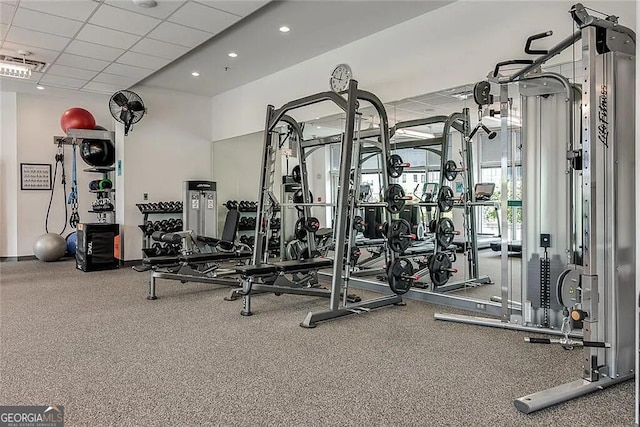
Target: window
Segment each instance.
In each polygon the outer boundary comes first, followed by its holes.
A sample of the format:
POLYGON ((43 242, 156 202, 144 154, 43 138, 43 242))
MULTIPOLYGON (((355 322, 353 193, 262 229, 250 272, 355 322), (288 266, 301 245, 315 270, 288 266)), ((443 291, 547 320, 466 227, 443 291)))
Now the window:
POLYGON ((421 183, 425 183, 426 182, 426 178, 425 174, 421 174, 420 177, 420 181, 421 183))
POLYGON ((414 183, 418 183, 418 176, 417 174, 413 174, 413 181, 414 183))
POLYGON ((402 179, 402 183, 406 183, 407 181, 406 174, 403 174, 401 175, 402 179))

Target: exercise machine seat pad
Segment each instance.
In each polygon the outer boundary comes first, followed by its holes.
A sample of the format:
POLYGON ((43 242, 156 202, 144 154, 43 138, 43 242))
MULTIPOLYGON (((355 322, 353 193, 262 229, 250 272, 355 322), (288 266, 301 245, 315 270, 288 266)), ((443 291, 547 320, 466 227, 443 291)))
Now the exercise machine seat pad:
POLYGON ((179 256, 179 260, 183 262, 198 263, 210 261, 215 261, 228 260, 240 258, 244 256, 250 256, 251 253, 225 252, 217 252, 213 253, 202 253, 187 255, 183 255, 179 256))
POLYGON ((283 272, 296 271, 300 271, 310 269, 317 269, 332 266, 333 260, 329 258, 310 258, 312 259, 300 260, 293 260, 277 262, 273 262, 272 265, 276 266, 278 270, 283 272))
POLYGON ((241 274, 244 276, 254 276, 259 275, 276 273, 278 269, 274 266, 269 264, 263 264, 258 266, 254 265, 250 265, 238 266, 236 268, 236 272, 241 274))
POLYGON ((149 265, 153 266, 157 265, 172 264, 179 263, 179 261, 178 257, 174 256, 160 256, 156 257, 148 258, 143 258, 142 262, 143 262, 144 265, 149 265))

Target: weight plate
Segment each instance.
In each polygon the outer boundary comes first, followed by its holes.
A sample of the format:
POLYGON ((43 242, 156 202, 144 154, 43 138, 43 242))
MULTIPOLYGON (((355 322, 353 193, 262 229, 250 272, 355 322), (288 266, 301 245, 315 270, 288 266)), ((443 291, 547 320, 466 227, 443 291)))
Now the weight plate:
POLYGON ((301 217, 296 221, 294 229, 294 234, 296 238, 297 239, 303 242, 307 241, 307 231, 305 227, 306 219, 307 218, 301 217))
POLYGON ((445 178, 449 181, 452 181, 456 179, 457 175, 457 166, 454 160, 448 160, 445 164, 445 169, 444 174, 445 178))
POLYGON ((291 175, 294 182, 299 183, 302 181, 300 165, 296 165, 292 170, 291 175))
POLYGON ((320 223, 318 219, 314 217, 311 217, 306 220, 305 224, 306 230, 312 233, 315 233, 320 227, 320 223))
POLYGON ((401 295, 409 291, 413 284, 414 280, 413 276, 414 272, 413 266, 409 260, 403 259, 395 259, 389 266, 387 272, 387 276, 391 290, 396 294, 401 295))
POLYGON ((403 172, 404 167, 402 166, 403 162, 401 156, 394 154, 389 157, 388 162, 388 175, 393 178, 397 178, 401 176, 403 172))
POLYGON ((452 264, 447 254, 443 252, 440 252, 430 257, 429 264, 429 272, 431 280, 435 287, 438 287, 446 284, 449 279, 453 274, 451 270, 452 264))
POLYGON ((403 208, 405 204, 405 195, 404 190, 401 185, 397 184, 390 184, 385 193, 385 202, 387 202, 387 209, 392 213, 399 213, 403 208))
POLYGON ((444 249, 448 248, 454 239, 455 231, 453 221, 449 218, 441 218, 438 222, 436 229, 436 240, 439 246, 444 249))
POLYGON ((357 232, 364 232, 365 228, 365 223, 364 219, 360 216, 354 216, 353 221, 353 229, 357 232))
POLYGON ((453 200, 454 196, 453 191, 450 186, 442 186, 438 193, 438 200, 437 202, 439 210, 444 213, 452 210, 454 202, 453 200))
POLYGON ((403 253, 411 244, 411 226, 409 222, 404 219, 397 220, 393 220, 388 228, 387 233, 388 244, 390 249, 397 253, 403 253))

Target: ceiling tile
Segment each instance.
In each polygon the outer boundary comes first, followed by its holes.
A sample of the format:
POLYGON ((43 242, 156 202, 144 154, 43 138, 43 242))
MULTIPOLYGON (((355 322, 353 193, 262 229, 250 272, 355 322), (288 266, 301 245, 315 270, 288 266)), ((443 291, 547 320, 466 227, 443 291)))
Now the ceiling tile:
POLYGON ((19 7, 11 24, 19 27, 32 29, 43 32, 71 38, 76 34, 83 24, 81 22, 27 9, 19 7))
POLYGON ((137 5, 130 0, 106 0, 104 3, 108 5, 154 17, 160 19, 164 19, 174 12, 178 8, 186 2, 182 0, 175 0, 161 1, 157 2, 157 6, 152 8, 143 8, 137 5))
POLYGON ((65 77, 60 76, 56 76, 47 74, 39 81, 45 84, 63 86, 73 88, 79 88, 83 86, 87 82, 86 80, 82 80, 65 77))
POLYGON ((4 39, 5 36, 7 32, 9 27, 8 24, 0 24, 0 39, 4 39))
POLYGON ((246 16, 270 2, 268 1, 228 1, 206 0, 196 0, 196 2, 241 16, 246 16))
POLYGON ((196 3, 190 2, 185 5, 168 18, 169 21, 216 34, 220 32, 239 20, 238 16, 216 9, 196 3))
POLYGON ((89 80, 94 77, 97 73, 97 71, 93 71, 60 65, 54 64, 47 69, 47 74, 50 74, 59 76, 89 80))
POLYGON ((129 51, 129 52, 124 53, 121 57, 117 59, 117 63, 118 63, 156 70, 163 67, 172 61, 171 60, 129 51))
POLYGON ((21 0, 20 7, 38 11, 84 22, 101 3, 91 1, 63 0, 21 0))
POLYGON ((17 51, 22 49, 27 50, 31 52, 29 59, 46 62, 53 62, 60 53, 59 51, 44 49, 20 44, 11 42, 5 42, 0 50, 4 54, 14 56, 20 56, 17 51))
POLYGON ((123 49, 118 49, 77 40, 73 40, 66 49, 65 52, 97 59, 112 61, 119 57, 124 51, 123 49))
POLYGON ((153 70, 138 67, 115 63, 114 63, 106 67, 104 71, 110 74, 114 74, 128 77, 141 79, 147 76, 153 72, 153 70))
POLYGON ((12 26, 7 35, 7 40, 16 43, 23 44, 29 46, 34 46, 52 50, 62 50, 66 46, 70 39, 54 35, 12 26))
POLYGON ((128 76, 123 76, 105 73, 101 73, 94 77, 92 81, 95 82, 110 84, 116 85, 122 87, 129 87, 141 80, 141 79, 128 76))
POLYGON ((0 2, 0 23, 9 24, 14 12, 15 8, 12 6, 3 2, 0 2))
POLYGON ((82 29, 75 39, 123 49, 128 49, 140 39, 140 36, 135 35, 113 30, 106 28, 93 25, 87 23, 82 29))
POLYGON ((129 49, 132 51, 173 60, 181 56, 189 51, 189 48, 148 38, 144 38, 129 49))
POLYGON ((80 56, 67 53, 63 53, 56 61, 55 64, 70 66, 77 68, 79 68, 96 71, 100 71, 109 65, 109 62, 97 59, 80 56))
POLYGON ((213 36, 212 34, 190 28, 169 22, 163 22, 150 33, 149 32, 148 37, 159 40, 192 48, 197 46, 213 36))
POLYGON ((102 5, 90 19, 90 23, 139 35, 145 35, 161 22, 158 19, 106 5, 102 5))
POLYGON ((112 94, 124 88, 120 86, 91 81, 84 86, 82 90, 104 93, 112 94))

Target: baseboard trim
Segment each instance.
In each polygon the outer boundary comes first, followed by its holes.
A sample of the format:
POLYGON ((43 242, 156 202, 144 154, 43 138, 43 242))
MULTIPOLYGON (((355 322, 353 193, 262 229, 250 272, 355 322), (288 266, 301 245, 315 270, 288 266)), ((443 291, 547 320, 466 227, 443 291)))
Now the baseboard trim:
POLYGON ((37 259, 35 255, 27 255, 27 256, 7 257, 0 257, 0 262, 13 262, 22 261, 37 260, 37 259))

